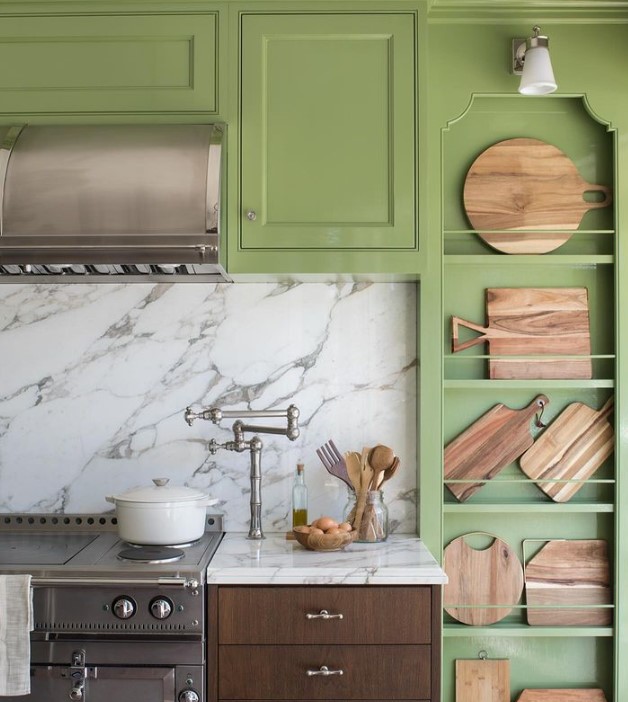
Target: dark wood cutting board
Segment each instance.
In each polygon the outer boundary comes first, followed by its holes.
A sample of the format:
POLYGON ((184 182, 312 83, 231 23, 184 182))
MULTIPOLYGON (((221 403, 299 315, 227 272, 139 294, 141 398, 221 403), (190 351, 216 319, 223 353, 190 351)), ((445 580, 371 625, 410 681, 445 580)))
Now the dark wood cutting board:
POLYGON ((538 395, 528 406, 518 410, 511 409, 500 403, 492 408, 446 446, 444 453, 444 480, 475 480, 479 482, 463 483, 446 483, 447 487, 459 501, 465 501, 507 465, 515 460, 533 444, 533 438, 530 432, 530 423, 535 414, 540 413, 549 400, 545 395, 538 395))
POLYGON ((512 254, 543 254, 565 243, 579 226, 584 215, 591 209, 607 207, 611 201, 611 191, 607 186, 590 184, 581 177, 575 164, 557 147, 537 139, 515 138, 499 142, 486 149, 473 163, 467 174, 464 187, 464 206, 470 222, 484 241, 497 250, 512 254), (584 193, 597 190, 604 196, 598 201, 584 200, 584 193), (507 232, 490 230, 512 230, 507 232))
POLYGON ((478 344, 488 343, 491 356, 539 356, 539 358, 490 358, 489 363, 489 378, 494 379, 587 379, 592 377, 591 351, 588 304, 588 293, 586 288, 488 288, 486 292, 486 312, 487 322, 485 327, 462 319, 456 316, 452 317, 452 352, 458 352, 478 344), (482 335, 463 342, 459 341, 459 327, 465 327, 482 335), (542 358, 547 355, 560 358, 542 358))
MULTIPOLYGON (((598 412, 583 403, 571 403, 560 414, 543 432, 534 443, 519 459, 521 469, 531 480, 587 480, 614 451, 614 430, 606 417, 612 412, 614 400, 612 396, 598 412)), ((585 483, 537 482, 538 487, 556 502, 567 502, 585 483)))
POLYGON ((609 626, 612 621, 612 609, 591 606, 609 604, 613 601, 610 583, 610 570, 607 552, 607 543, 603 540, 551 540, 546 543, 537 554, 530 559, 525 567, 525 584, 528 624, 543 626, 609 626))
POLYGON ((493 539, 490 547, 480 550, 472 547, 464 540, 474 534, 466 534, 451 541, 444 550, 443 567, 449 579, 444 588, 444 608, 452 617, 465 624, 484 626, 500 621, 510 613, 514 605, 518 603, 523 589, 523 568, 517 556, 507 543, 492 535, 485 535, 493 539))

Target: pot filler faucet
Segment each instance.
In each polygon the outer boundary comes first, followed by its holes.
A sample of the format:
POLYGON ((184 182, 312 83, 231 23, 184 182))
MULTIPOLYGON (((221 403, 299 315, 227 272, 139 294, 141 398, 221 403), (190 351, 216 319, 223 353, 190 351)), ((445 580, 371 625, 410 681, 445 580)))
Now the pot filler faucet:
POLYGON ((194 412, 191 407, 187 407, 185 413, 185 421, 191 426, 195 419, 208 420, 217 425, 225 418, 237 418, 232 427, 234 440, 220 445, 215 439, 211 439, 208 444, 209 453, 213 455, 221 448, 231 451, 244 452, 247 448, 250 452, 250 470, 251 492, 250 505, 251 515, 248 539, 259 540, 264 539, 261 523, 261 455, 263 444, 259 436, 253 436, 248 442, 244 438, 245 432, 285 435, 293 442, 300 434, 298 423, 299 409, 294 405, 290 405, 286 410, 242 410, 224 411, 215 407, 203 409, 198 412, 194 412), (287 418, 287 426, 283 428, 245 424, 240 418, 262 418, 283 417, 287 418))

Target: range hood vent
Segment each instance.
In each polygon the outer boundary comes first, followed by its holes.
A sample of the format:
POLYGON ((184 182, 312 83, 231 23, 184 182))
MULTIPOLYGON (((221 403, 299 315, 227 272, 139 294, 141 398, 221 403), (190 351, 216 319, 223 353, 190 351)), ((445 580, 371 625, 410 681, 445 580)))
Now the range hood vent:
POLYGON ((230 281, 220 263, 221 177, 224 162, 223 145, 224 125, 86 125, 34 126, 0 127, 0 282, 20 282, 28 280, 71 281, 119 280, 124 276, 124 282, 161 280, 230 281))

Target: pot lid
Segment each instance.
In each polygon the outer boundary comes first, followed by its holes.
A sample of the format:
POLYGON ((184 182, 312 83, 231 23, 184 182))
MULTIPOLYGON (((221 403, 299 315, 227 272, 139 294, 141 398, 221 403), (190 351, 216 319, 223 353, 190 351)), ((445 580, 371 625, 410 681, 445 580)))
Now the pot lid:
POLYGON ((196 489, 183 486, 168 486, 169 478, 154 478, 152 486, 137 487, 113 497, 114 500, 124 502, 153 503, 158 504, 168 502, 190 502, 205 499, 208 497, 207 493, 196 489))

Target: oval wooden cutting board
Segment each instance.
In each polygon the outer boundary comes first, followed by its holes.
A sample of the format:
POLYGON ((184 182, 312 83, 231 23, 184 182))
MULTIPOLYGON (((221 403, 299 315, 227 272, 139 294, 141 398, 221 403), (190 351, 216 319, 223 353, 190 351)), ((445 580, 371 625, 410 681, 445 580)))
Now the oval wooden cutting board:
POLYGON ((449 582, 444 588, 444 609, 455 619, 466 624, 482 626, 492 624, 506 617, 521 597, 524 579, 522 565, 514 552, 507 543, 492 535, 487 535, 494 540, 489 547, 481 550, 471 547, 465 539, 474 534, 466 534, 451 541, 444 550, 444 569, 448 576, 449 582))
POLYGON ((508 254, 542 254, 561 246, 580 225, 582 218, 589 210, 608 206, 612 200, 610 187, 588 183, 581 177, 575 164, 557 147, 537 139, 527 138, 513 138, 496 143, 480 154, 467 173, 464 188, 464 205, 468 218, 480 237, 493 248, 508 254), (598 201, 586 201, 583 196, 590 191, 600 191, 604 197, 598 201))

